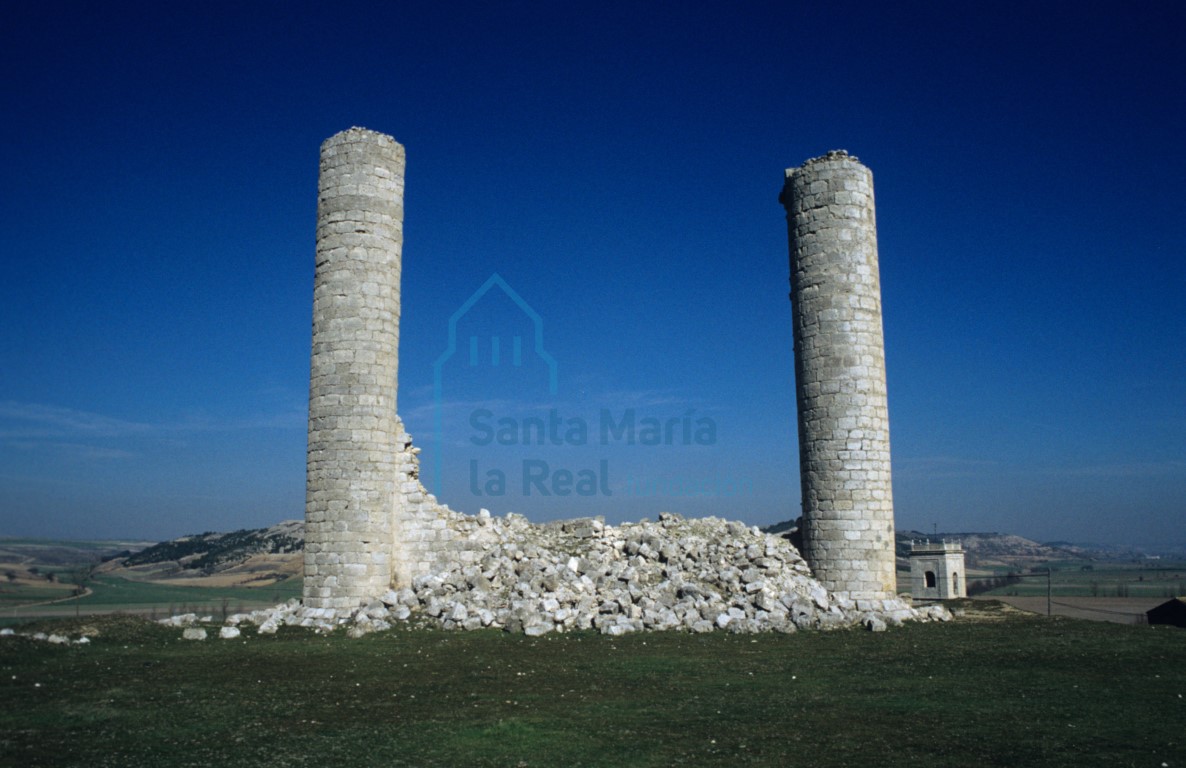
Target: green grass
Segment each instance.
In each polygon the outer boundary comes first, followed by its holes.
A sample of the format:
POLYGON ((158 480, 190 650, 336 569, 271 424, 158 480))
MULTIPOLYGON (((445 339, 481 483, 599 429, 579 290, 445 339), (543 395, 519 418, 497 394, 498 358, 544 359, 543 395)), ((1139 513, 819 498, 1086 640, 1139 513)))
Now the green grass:
POLYGON ((999 622, 915 625, 880 633, 857 631, 761 636, 650 634, 613 639, 587 633, 529 638, 498 632, 452 633, 400 630, 356 640, 292 630, 231 641, 182 642, 179 631, 114 616, 43 625, 67 628, 93 624, 103 633, 89 646, 59 647, 11 637, 0 641, 0 765, 115 765, 666 766, 759 765, 1060 766, 1183 765, 1186 760, 1186 631, 1021 617, 999 622))
POLYGON ((203 587, 170 585, 166 583, 134 581, 112 576, 103 576, 93 579, 88 585, 94 593, 78 600, 82 609, 103 607, 149 605, 220 605, 222 600, 270 603, 281 602, 301 594, 301 580, 290 580, 276 585, 252 588, 244 587, 203 587))
MULTIPOLYGON (((1150 598, 1186 595, 1186 563, 1169 562, 1162 565, 1153 566, 1142 563, 1093 566, 1091 570, 1085 570, 1080 566, 1061 568, 1056 564, 1051 575, 1051 591, 1060 596, 1083 596, 1116 597, 1119 589, 1122 596, 1150 598)), ((1015 595, 1032 596, 1045 595, 1047 588, 1045 568, 1036 573, 1027 570, 1018 583, 1001 587, 984 594, 992 595, 1015 595)), ((977 581, 972 576, 970 582, 977 581)))
POLYGON ((53 600, 69 597, 74 591, 75 587, 71 584, 63 584, 59 585, 46 583, 46 586, 15 586, 8 584, 0 588, 0 607, 10 607, 24 603, 53 600))
POLYGON ((13 626, 32 617, 63 615, 74 612, 83 614, 129 612, 162 616, 191 612, 223 618, 224 614, 273 605, 301 595, 303 581, 298 578, 268 586, 254 587, 208 587, 180 586, 157 582, 139 582, 111 576, 99 576, 87 583, 93 593, 76 600, 67 600, 46 605, 26 605, 35 602, 69 597, 73 589, 72 584, 58 589, 23 587, 0 595, 0 626, 13 626))

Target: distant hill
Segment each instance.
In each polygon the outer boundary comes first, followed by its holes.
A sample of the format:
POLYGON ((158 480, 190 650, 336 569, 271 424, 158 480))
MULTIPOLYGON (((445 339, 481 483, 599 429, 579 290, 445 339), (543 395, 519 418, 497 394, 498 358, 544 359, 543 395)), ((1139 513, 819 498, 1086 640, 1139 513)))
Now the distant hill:
MULTIPOLYGON (((304 522, 292 519, 267 528, 193 534, 150 545, 143 542, 64 542, 37 540, 0 539, 0 560, 10 581, 46 582, 46 566, 59 571, 67 569, 69 563, 102 563, 97 571, 139 581, 162 581, 182 585, 231 586, 265 586, 303 574, 304 522)), ((1020 536, 991 532, 926 533, 910 530, 896 532, 896 552, 899 569, 907 571, 910 542, 941 539, 961 541, 969 570, 1025 570, 1053 562, 1139 559, 1145 556, 1132 548, 1074 544, 1067 542, 1040 543, 1020 536)), ((766 532, 794 539, 796 521, 786 521, 761 528, 766 532)))
POLYGON ((2 537, 0 541, 0 563, 25 563, 45 569, 72 567, 80 563, 105 561, 128 555, 152 545, 152 541, 136 540, 69 540, 2 537))
POLYGON ((1016 535, 991 532, 967 532, 928 534, 917 531, 898 531, 896 535, 896 551, 900 567, 908 568, 907 560, 911 542, 930 540, 955 540, 960 542, 965 552, 966 566, 970 569, 1004 567, 1023 569, 1051 561, 1089 559, 1083 554, 1060 546, 1044 544, 1016 535))
POLYGON ((167 581, 182 584, 204 584, 210 586, 262 586, 300 575, 303 567, 304 521, 291 520, 263 529, 244 529, 226 533, 209 532, 185 536, 155 544, 135 553, 106 564, 101 571, 137 580, 167 581))
POLYGON ((210 573, 237 565, 254 555, 293 553, 304 550, 304 522, 292 520, 283 522, 266 529, 243 529, 227 533, 210 532, 185 536, 153 545, 125 558, 123 564, 128 567, 175 562, 182 569, 198 570, 210 573))
MULTIPOLYGON (((60 591, 63 597, 71 594, 78 573, 102 562, 114 561, 152 544, 151 542, 130 540, 75 541, 25 538, 0 538, 0 596, 10 596, 26 589, 60 591)), ((59 596, 45 593, 46 600, 59 596)))
MULTIPOLYGON (((927 533, 911 530, 898 530, 895 536, 895 547, 898 570, 909 570, 908 558, 911 542, 950 540, 960 541, 965 552, 966 566, 970 569, 992 569, 1005 568, 1022 570, 1053 561, 1082 560, 1120 556, 1119 551, 1110 553, 1100 549, 1062 543, 1044 544, 1016 535, 993 532, 951 532, 927 533)), ((784 536, 796 541, 797 521, 785 521, 761 528, 765 532, 784 536)))

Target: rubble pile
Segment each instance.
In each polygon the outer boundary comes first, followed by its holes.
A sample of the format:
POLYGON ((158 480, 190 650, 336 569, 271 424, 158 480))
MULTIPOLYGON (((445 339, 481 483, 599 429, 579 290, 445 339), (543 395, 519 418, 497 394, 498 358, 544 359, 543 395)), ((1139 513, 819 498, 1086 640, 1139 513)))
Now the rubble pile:
MULTIPOLYGON (((829 629, 859 625, 875 631, 910 620, 950 620, 950 612, 938 605, 918 611, 899 598, 872 601, 854 600, 831 594, 813 579, 807 565, 789 541, 740 523, 714 518, 685 519, 675 514, 661 514, 658 520, 612 526, 591 518, 535 524, 516 514, 494 518, 484 510, 477 516, 465 518, 460 533, 472 544, 466 555, 442 570, 417 576, 409 587, 384 593, 349 611, 307 608, 297 600, 269 609, 228 617, 226 625, 254 624, 260 634, 272 633, 285 624, 330 631, 343 626, 351 636, 360 636, 406 622, 449 630, 470 630, 492 627, 533 636, 580 629, 615 635, 643 631, 793 632, 802 629, 829 629)), ((196 616, 166 619, 175 626, 193 626, 196 616)))

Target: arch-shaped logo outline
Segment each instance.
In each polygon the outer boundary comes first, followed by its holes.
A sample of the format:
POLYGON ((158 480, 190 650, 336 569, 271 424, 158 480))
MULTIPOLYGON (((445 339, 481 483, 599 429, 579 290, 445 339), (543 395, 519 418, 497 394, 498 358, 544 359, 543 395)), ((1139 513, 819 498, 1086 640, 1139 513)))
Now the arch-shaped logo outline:
POLYGON ((441 474, 443 447, 443 414, 442 367, 456 352, 458 321, 496 285, 532 321, 534 333, 534 350, 549 367, 549 394, 556 395, 558 378, 556 359, 543 348, 543 322, 540 316, 496 271, 449 317, 447 349, 434 361, 434 429, 437 448, 433 468, 433 492, 439 495, 442 489, 441 474))

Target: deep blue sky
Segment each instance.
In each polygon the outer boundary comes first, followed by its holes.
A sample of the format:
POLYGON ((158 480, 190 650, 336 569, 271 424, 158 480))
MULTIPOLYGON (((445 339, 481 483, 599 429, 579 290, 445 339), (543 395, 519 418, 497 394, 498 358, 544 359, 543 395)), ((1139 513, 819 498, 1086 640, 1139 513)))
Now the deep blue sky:
MULTIPOLYGON (((784 168, 837 147, 851 151, 875 172, 898 527, 1007 531, 1041 539, 1186 544, 1186 218, 1182 188, 1186 173, 1186 5, 1167 3, 998 3, 964 15, 952 4, 768 3, 386 3, 23 4, 5 9, 0 26, 0 264, 0 535, 161 537, 266 524, 302 515, 318 144, 353 124, 389 133, 408 148, 399 408, 424 453, 426 479, 440 454, 445 501, 458 510, 521 511, 536 519, 603 513, 613 522, 673 510, 767 523, 799 514, 785 221, 777 199, 784 168), (496 272, 537 315, 558 373, 555 396, 534 367, 469 370, 458 357, 444 367, 441 442, 435 433, 434 364, 447 347, 449 318, 496 272), (588 445, 477 446, 474 413, 521 420, 548 408, 590 426, 588 445), (711 445, 600 446, 597 434, 601 408, 615 418, 710 417, 717 429, 711 445), (525 460, 567 469, 598 468, 605 459, 613 496, 524 498, 519 468, 525 460), (467 477, 469 461, 508 472, 505 496, 476 498, 467 477), (715 477, 699 494, 639 483, 715 477)), ((524 317, 499 289, 461 322, 464 337, 497 335, 524 317)))

